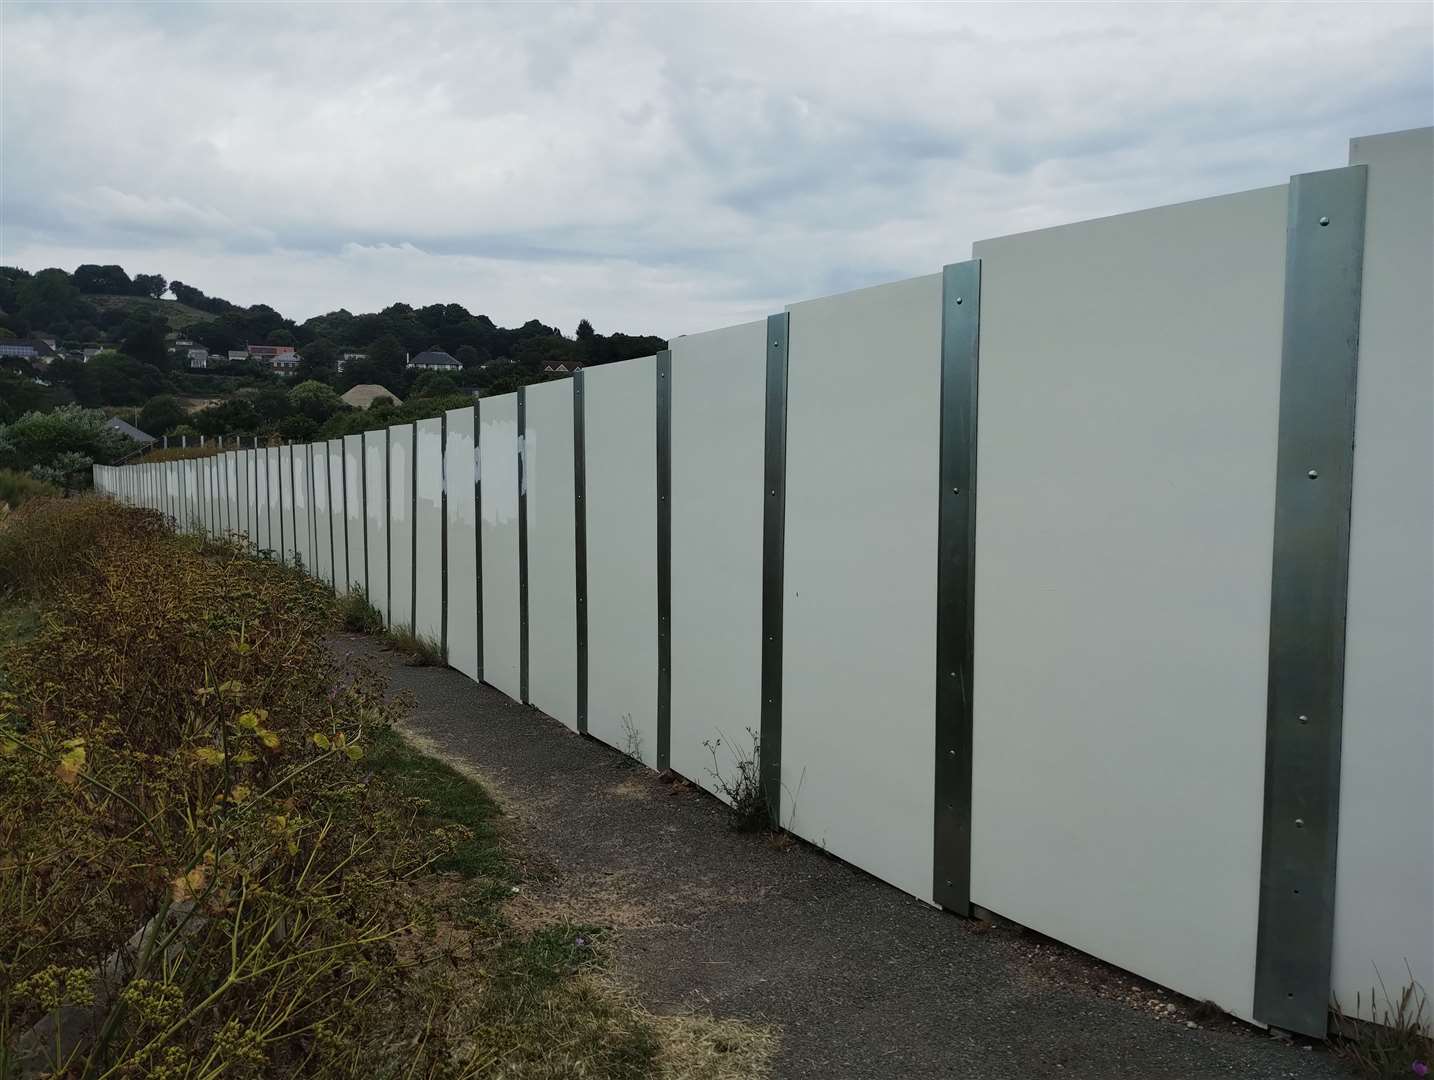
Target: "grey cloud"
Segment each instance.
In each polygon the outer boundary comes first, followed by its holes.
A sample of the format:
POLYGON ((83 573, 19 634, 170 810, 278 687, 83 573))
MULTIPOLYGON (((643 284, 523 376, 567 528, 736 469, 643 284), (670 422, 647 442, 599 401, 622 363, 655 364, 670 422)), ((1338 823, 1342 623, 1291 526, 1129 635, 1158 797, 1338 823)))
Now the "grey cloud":
POLYGON ((30 266, 104 260, 158 269, 240 302, 267 301, 298 318, 335 307, 449 300, 508 319, 536 316, 568 327, 584 314, 603 325, 676 334, 761 315, 790 300, 936 269, 987 236, 1283 181, 1290 173, 1339 164, 1347 136, 1430 123, 1434 84, 1430 9, 1421 6, 991 7, 961 5, 36 6, 3 6, 4 198, 0 260, 30 266), (54 64, 55 55, 85 56, 85 64, 54 64))

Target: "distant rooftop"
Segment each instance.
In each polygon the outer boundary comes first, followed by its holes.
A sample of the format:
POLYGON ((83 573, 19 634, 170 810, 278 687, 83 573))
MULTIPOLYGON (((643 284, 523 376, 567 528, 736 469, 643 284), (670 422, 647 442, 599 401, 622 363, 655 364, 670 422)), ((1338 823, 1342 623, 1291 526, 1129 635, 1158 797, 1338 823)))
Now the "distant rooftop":
POLYGON ((117 417, 113 417, 105 424, 106 428, 120 432, 137 443, 148 444, 158 441, 154 437, 117 417))

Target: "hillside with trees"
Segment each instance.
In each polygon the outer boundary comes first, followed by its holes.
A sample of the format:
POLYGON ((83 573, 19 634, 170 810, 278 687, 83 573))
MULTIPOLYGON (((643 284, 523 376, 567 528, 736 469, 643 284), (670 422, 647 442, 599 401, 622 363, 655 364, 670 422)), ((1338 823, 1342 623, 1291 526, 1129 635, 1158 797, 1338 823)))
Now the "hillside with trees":
MULTIPOLYGON (((61 356, 44 365, 12 357, 0 359, 0 424, 68 403, 120 412, 133 422, 137 407, 171 396, 185 414, 156 435, 187 428, 214 434, 279 434, 292 438, 309 437, 346 410, 340 405, 327 415, 288 402, 301 383, 318 383, 337 397, 356 383, 380 383, 409 404, 410 399, 506 392, 554 376, 542 368, 553 359, 593 366, 651 354, 667 346, 664 339, 649 335, 601 334, 584 318, 570 336, 534 318, 511 329, 455 303, 421 306, 395 303, 377 312, 355 314, 342 309, 295 323, 265 303, 241 307, 184 282, 149 273, 130 275, 121 266, 84 264, 71 273, 53 268, 33 272, 0 266, 0 339, 54 338, 61 356), (297 373, 286 378, 253 360, 228 362, 228 353, 259 344, 295 347, 301 359, 297 373), (406 358, 433 347, 448 352, 463 365, 460 371, 418 383, 428 373, 407 369, 406 358), (191 370, 178 339, 190 341, 225 359, 202 370, 191 370), (338 370, 344 353, 365 355, 338 370), (93 354, 86 360, 74 358, 85 348, 93 354)), ((150 418, 176 419, 172 410, 154 409, 150 418)), ((366 422, 350 416, 349 426, 366 422)))

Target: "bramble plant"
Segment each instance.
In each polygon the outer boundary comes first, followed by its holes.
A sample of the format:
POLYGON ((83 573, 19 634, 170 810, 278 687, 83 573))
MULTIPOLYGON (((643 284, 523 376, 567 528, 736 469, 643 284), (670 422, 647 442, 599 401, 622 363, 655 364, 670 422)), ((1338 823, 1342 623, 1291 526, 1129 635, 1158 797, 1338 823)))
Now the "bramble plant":
POLYGON ((729 805, 733 830, 744 832, 760 832, 773 826, 760 775, 760 738, 758 732, 749 727, 745 730, 751 743, 751 751, 733 746, 727 739, 728 752, 733 761, 734 771, 730 774, 724 771, 718 758, 718 751, 724 744, 725 737, 719 732, 718 738, 702 742, 712 758, 712 766, 708 771, 720 793, 729 805))

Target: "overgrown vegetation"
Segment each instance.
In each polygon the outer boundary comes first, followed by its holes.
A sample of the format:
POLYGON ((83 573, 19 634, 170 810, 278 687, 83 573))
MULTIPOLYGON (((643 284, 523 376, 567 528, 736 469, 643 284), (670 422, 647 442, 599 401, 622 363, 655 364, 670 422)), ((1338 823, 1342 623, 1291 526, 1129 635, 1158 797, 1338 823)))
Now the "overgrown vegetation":
POLYGON ((28 499, 45 496, 53 497, 61 494, 60 489, 28 474, 9 469, 0 468, 0 505, 14 510, 28 499))
POLYGON ((406 654, 408 663, 413 666, 443 666, 446 662, 446 657, 439 643, 428 637, 417 634, 408 626, 398 625, 383 632, 385 638, 391 647, 402 653, 406 654))
POLYGON ((340 594, 335 601, 342 626, 351 632, 381 635, 392 648, 406 655, 411 666, 442 666, 447 662, 441 644, 402 625, 386 628, 383 614, 369 601, 366 592, 359 587, 340 594))
POLYGON ((27 412, 9 423, 0 423, 0 468, 30 473, 36 480, 71 491, 90 487, 91 467, 96 463, 111 464, 132 450, 135 444, 122 434, 107 427, 109 417, 99 410, 65 406, 49 412, 27 412))
POLYGON ((718 791, 730 807, 732 829, 742 832, 760 832, 773 826, 760 773, 760 738, 757 731, 749 727, 746 731, 751 748, 736 745, 720 733, 715 740, 705 740, 703 744, 712 758, 712 766, 708 771, 718 791), (724 769, 717 754, 725 741, 732 768, 724 769))
POLYGON ((0 624, 11 640, 0 649, 0 1075, 43 1070, 71 1077, 353 1076, 556 1078, 743 1075, 754 1065, 696 1069, 673 1059, 661 1025, 597 979, 600 937, 593 928, 560 924, 520 932, 506 922, 501 901, 518 882, 497 831, 498 809, 479 786, 402 742, 379 680, 365 670, 340 668, 323 640, 339 618, 325 586, 228 545, 170 533, 155 512, 79 498, 32 500, 0 521, 0 610, 22 613, 0 624))
POLYGON ((1354 1019, 1363 1012, 1364 997, 1357 998, 1354 1016, 1347 1015, 1336 1001, 1334 1033, 1337 1054, 1357 1069, 1366 1080, 1402 1080, 1412 1075, 1425 1076, 1434 1070, 1434 1017, 1430 1016, 1427 992, 1414 979, 1412 969, 1406 968, 1408 981, 1396 996, 1391 995, 1382 980, 1379 988, 1370 990, 1369 1000, 1375 1024, 1354 1019))

